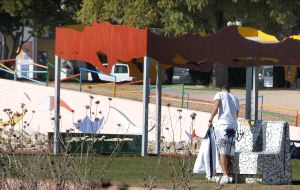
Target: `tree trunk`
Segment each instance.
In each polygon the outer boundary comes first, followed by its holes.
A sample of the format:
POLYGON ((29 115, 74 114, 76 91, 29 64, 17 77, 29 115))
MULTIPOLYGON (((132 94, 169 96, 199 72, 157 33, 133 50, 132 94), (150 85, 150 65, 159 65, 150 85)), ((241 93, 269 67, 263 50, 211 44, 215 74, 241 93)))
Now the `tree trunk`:
POLYGON ((228 67, 222 64, 216 63, 213 66, 213 68, 211 76, 211 86, 214 87, 221 87, 225 85, 228 85, 228 67))
POLYGON ((13 43, 12 48, 9 54, 9 59, 15 59, 17 55, 17 53, 19 46, 19 40, 15 38, 13 38, 13 43))
MULTIPOLYGON (((10 59, 10 52, 9 47, 7 42, 8 42, 7 38, 8 36, 4 34, 3 33, 4 44, 2 48, 3 48, 3 58, 4 60, 9 59, 10 59)), ((8 79, 12 79, 14 77, 11 74, 4 71, 1 71, 0 74, 1 77, 8 79)), ((3 64, 10 68, 12 68, 12 66, 13 66, 15 62, 8 62, 3 64)))
POLYGON ((8 59, 8 55, 9 51, 7 40, 7 36, 3 34, 4 38, 3 36, 4 40, 4 48, 3 46, 4 50, 4 54, 3 57, 4 61, 6 59, 8 59))
MULTIPOLYGON (((283 66, 274 66, 273 69, 273 87, 278 88, 284 87, 285 85, 285 71, 283 66)), ((298 69, 296 70, 298 71, 298 69)), ((298 74, 298 72, 296 73, 298 74)), ((297 76, 296 77, 297 79, 297 76)), ((297 83, 297 80, 296 81, 297 83)))
MULTIPOLYGON (((4 54, 3 58, 4 60, 9 59, 14 59, 17 57, 18 53, 19 52, 17 52, 20 47, 21 49, 24 43, 20 43, 20 34, 18 34, 15 36, 12 35, 14 34, 4 34, 4 54), (10 48, 8 44, 8 39, 10 37, 12 41, 10 48)), ((5 65, 9 68, 13 70, 15 69, 15 61, 9 61, 11 62, 6 62, 5 65)), ((0 75, 4 77, 5 78, 12 78, 14 77, 10 74, 6 72, 1 72, 1 74, 0 75)))
MULTIPOLYGON (((229 68, 221 63, 214 63, 212 72, 211 77, 211 81, 210 86, 213 87, 221 87, 225 85, 229 85, 228 69, 229 68)), ((226 23, 223 11, 217 11, 215 14, 215 15, 217 19, 216 28, 215 32, 225 26, 226 26, 226 23)), ((221 51, 223 50, 218 50, 221 51)))

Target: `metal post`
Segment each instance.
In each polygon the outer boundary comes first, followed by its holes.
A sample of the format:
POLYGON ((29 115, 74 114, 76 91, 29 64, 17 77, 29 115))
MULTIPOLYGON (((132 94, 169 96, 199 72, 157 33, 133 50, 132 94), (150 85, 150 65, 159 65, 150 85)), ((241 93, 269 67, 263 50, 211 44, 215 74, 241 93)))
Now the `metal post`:
MULTIPOLYGON (((14 81, 16 81, 18 76, 17 73, 18 75, 18 60, 16 57, 14 65, 14 81)), ((21 72, 20 75, 22 75, 21 72)))
POLYGON ((55 103, 54 101, 55 109, 55 118, 54 122, 55 127, 54 136, 54 142, 53 151, 55 155, 59 154, 60 152, 60 144, 59 140, 60 130, 60 75, 61 59, 57 56, 55 56, 55 103))
POLYGON ((33 38, 32 45, 33 48, 32 53, 32 59, 34 63, 37 63, 37 50, 38 52, 37 45, 37 37, 31 37, 33 38))
POLYGON ((262 122, 263 118, 263 114, 264 100, 264 96, 261 96, 261 108, 260 119, 262 122))
POLYGON ((246 70, 246 100, 245 115, 245 119, 251 119, 251 98, 252 82, 252 67, 247 67, 246 70))
POLYGON ((258 67, 253 67, 253 85, 252 92, 253 100, 252 104, 253 102, 252 111, 252 120, 257 121, 258 117, 258 86, 259 88, 258 81, 258 67))
POLYGON ((116 87, 117 89, 116 82, 116 76, 114 76, 113 92, 112 95, 114 98, 116 95, 116 87))
POLYGON ((189 93, 187 93, 187 110, 189 107, 189 93))
POLYGON ((160 156, 160 152, 161 146, 160 142, 161 138, 161 99, 162 94, 161 91, 161 64, 158 62, 156 62, 156 73, 157 71, 156 80, 156 124, 157 128, 156 133, 156 150, 157 156, 160 156))
MULTIPOLYGON (((49 68, 47 68, 46 72, 45 81, 46 86, 48 86, 49 82, 49 68)), ((48 65, 46 66, 48 67, 48 65)))
POLYGON ((16 62, 14 72, 14 81, 18 80, 17 79, 17 59, 16 62))
POLYGON ((82 89, 82 76, 83 78, 82 73, 82 68, 80 68, 80 73, 79 86, 79 90, 81 93, 82 89))
POLYGON ((150 58, 146 56, 144 57, 143 78, 143 122, 142 141, 142 156, 147 156, 148 144, 148 120, 149 102, 149 95, 150 91, 149 80, 150 60, 150 58))
POLYGON ((185 107, 184 106, 184 97, 185 91, 184 93, 185 90, 184 89, 185 87, 183 83, 182 85, 182 103, 181 108, 185 107))
MULTIPOLYGON (((34 63, 37 63, 37 50, 38 52, 37 47, 37 37, 31 37, 32 39, 32 59, 34 63)), ((38 69, 39 68, 34 65, 32 65, 32 69, 33 71, 38 70, 38 69)), ((37 73, 32 73, 32 78, 36 78, 37 77, 37 73)), ((30 76, 30 73, 29 74, 30 76)))

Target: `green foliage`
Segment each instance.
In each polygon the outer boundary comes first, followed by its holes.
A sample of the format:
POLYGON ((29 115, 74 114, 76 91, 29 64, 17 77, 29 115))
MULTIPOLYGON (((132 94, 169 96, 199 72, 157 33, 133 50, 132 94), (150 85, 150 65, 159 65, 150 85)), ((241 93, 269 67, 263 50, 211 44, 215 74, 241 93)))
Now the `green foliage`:
POLYGON ((14 57, 18 54, 17 50, 29 39, 24 39, 24 28, 27 27, 31 28, 30 34, 34 36, 38 36, 50 31, 54 31, 55 27, 61 24, 74 23, 74 17, 75 13, 79 7, 81 0, 39 0, 0 0, 0 32, 4 34, 5 38, 10 37, 13 41, 13 45, 12 49, 5 51, 10 52, 10 55, 6 54, 6 58, 10 57, 14 57))
MULTIPOLYGON (((179 157, 124 157, 114 157, 109 166, 105 171, 104 179, 105 179, 117 184, 127 184, 133 186, 143 186, 148 185, 153 177, 155 179, 154 184, 157 187, 171 189, 174 184, 173 177, 174 179, 174 172, 180 173, 180 162, 184 159, 179 157)), ((67 180, 78 180, 76 174, 81 174, 81 180, 84 176, 84 171, 91 168, 91 173, 87 174, 89 181, 99 181, 99 175, 103 171, 103 167, 109 163, 109 157, 99 156, 95 157, 91 156, 85 158, 86 161, 81 161, 82 157, 76 156, 70 156, 70 158, 58 157, 50 157, 52 158, 37 156, 28 156, 14 156, 7 157, 15 161, 10 165, 6 165, 0 169, 4 169, 9 167, 13 168, 8 171, 11 175, 9 176, 20 176, 20 168, 18 172, 14 172, 16 163, 19 163, 26 172, 36 172, 37 169, 32 166, 43 166, 43 174, 46 176, 41 176, 37 179, 52 179, 52 172, 53 168, 59 168, 57 172, 58 174, 68 172, 66 176, 67 180), (68 162, 75 163, 68 167, 65 166, 59 167, 59 163, 65 163, 68 162), (68 171, 60 171, 65 167, 68 171)), ((190 176, 189 180, 189 185, 191 185, 192 189, 220 189, 219 184, 205 181, 205 174, 195 174, 190 176)), ((271 186, 274 189, 278 189, 282 190, 287 189, 295 189, 299 188, 300 172, 300 160, 296 159, 292 160, 293 174, 293 179, 294 185, 286 186, 271 186)), ((233 184, 226 185, 226 189, 256 189, 261 190, 270 189, 270 186, 258 184, 238 184, 238 187, 233 184)), ((195 157, 191 157, 189 161, 192 165, 195 161, 195 157)), ((0 163, 6 162, 0 159, 0 163)), ((180 179, 176 179, 176 183, 178 183, 180 179)), ((179 187, 178 189, 184 189, 179 187)))
POLYGON ((63 24, 71 21, 72 17, 62 10, 61 5, 61 0, 45 0, 41 1, 37 0, 13 0, 15 1, 7 0, 1 0, 0 2, 1 6, 0 11, 1 18, 2 18, 2 14, 6 16, 6 19, 1 19, 1 31, 6 31, 9 26, 13 26, 14 30, 19 30, 21 27, 26 26, 32 28, 32 32, 36 35, 40 35, 48 31, 58 25, 62 23, 63 24))
MULTIPOLYGON (((213 33, 225 26, 230 22, 234 23, 239 21, 243 25, 253 27, 278 36, 278 37, 290 35, 292 33, 298 33, 300 26, 300 10, 300 1, 298 0, 207 0, 104 0, 100 1, 96 0, 83 0, 82 9, 77 13, 78 20, 84 23, 89 23, 95 18, 99 21, 109 21, 113 23, 129 25, 141 28, 147 27, 166 36, 178 36, 190 32, 199 32, 204 31, 208 33, 213 33)), ((228 85, 227 75, 226 73, 227 69, 223 68, 213 74, 213 78, 219 77, 222 80, 212 80, 215 81, 222 81, 228 85)), ((220 85, 214 83, 211 85, 220 85)))
POLYGON ((101 1, 91 0, 84 0, 81 9, 77 15, 79 20, 84 23, 91 23, 95 18, 99 21, 107 21, 118 24, 122 24, 134 26, 138 28, 146 28, 144 27, 159 29, 163 29, 163 34, 173 36, 180 35, 187 32, 191 30, 195 27, 194 20, 188 13, 189 8, 185 1, 179 0, 170 1, 168 0, 161 0, 157 1, 151 0, 126 0, 122 1, 118 0, 105 0, 101 1))
MULTIPOLYGON (((246 1, 241 8, 243 13, 240 17, 243 25, 255 27, 268 33, 280 36, 284 35, 285 36, 291 34, 285 34, 286 30, 295 29, 296 23, 300 17, 299 13, 300 1, 296 0, 291 0, 287 1, 283 0, 252 0, 250 1, 246 1)), ((296 29, 295 32, 296 34, 296 29)))
POLYGON ((165 35, 172 36, 182 35, 187 32, 197 32, 202 31, 213 32, 227 25, 227 21, 238 21, 247 26, 251 26, 269 32, 279 33, 284 29, 294 27, 298 18, 299 6, 300 1, 296 0, 284 1, 286 0, 196 0, 120 0, 84 0, 81 9, 77 15, 80 22, 89 23, 95 18, 99 21, 109 21, 113 23, 131 25, 140 28, 148 27, 149 28, 158 28, 162 30, 165 35))
POLYGON ((137 27, 142 28, 149 26, 155 26, 155 23, 157 23, 157 13, 152 3, 148 0, 142 0, 136 1, 132 0, 134 1, 129 1, 124 7, 124 14, 123 19, 124 17, 124 24, 132 25, 137 27))
POLYGON ((78 19, 84 21, 86 23, 91 23, 95 18, 98 19, 98 15, 100 15, 101 11, 102 6, 103 8, 103 1, 97 0, 87 0, 81 5, 81 9, 78 11, 77 16, 78 14, 78 19))

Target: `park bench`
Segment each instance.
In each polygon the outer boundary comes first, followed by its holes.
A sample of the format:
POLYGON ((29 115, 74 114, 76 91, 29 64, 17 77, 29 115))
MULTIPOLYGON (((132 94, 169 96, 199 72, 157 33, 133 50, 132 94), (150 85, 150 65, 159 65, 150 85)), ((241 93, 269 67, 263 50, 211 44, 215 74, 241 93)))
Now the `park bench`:
MULTIPOLYGON (((291 159, 289 148, 290 144, 289 135, 289 128, 287 122, 271 121, 264 121, 264 122, 251 125, 246 122, 239 122, 236 138, 236 153, 229 167, 229 172, 232 177, 240 182, 252 183, 255 182, 261 182, 267 184, 291 184, 292 180, 291 159)), ((222 170, 217 167, 217 172, 218 176, 222 175, 222 170)))

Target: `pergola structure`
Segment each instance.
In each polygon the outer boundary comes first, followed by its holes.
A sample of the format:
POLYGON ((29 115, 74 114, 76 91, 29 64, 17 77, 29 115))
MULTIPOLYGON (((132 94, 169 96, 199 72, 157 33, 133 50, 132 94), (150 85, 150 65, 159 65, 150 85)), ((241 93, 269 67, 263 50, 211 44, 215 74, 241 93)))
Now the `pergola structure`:
MULTIPOLYGON (((184 67, 195 70, 204 71, 210 71, 215 63, 219 63, 224 64, 230 67, 247 67, 247 83, 246 118, 255 120, 257 119, 258 71, 257 66, 266 65, 295 65, 300 63, 300 41, 292 38, 288 38, 280 42, 275 38, 258 30, 251 28, 235 26, 229 26, 222 29, 216 33, 211 35, 204 35, 200 33, 193 34, 191 33, 175 38, 169 38, 157 35, 148 29, 137 29, 133 27, 120 25, 113 25, 107 22, 98 23, 94 21, 91 25, 79 26, 60 27, 56 29, 56 42, 55 53, 57 57, 56 62, 55 88, 56 94, 56 105, 59 105, 60 93, 60 58, 71 60, 77 60, 87 62, 93 65, 104 73, 109 74, 112 66, 118 61, 127 62, 136 58, 144 58, 143 89, 143 129, 142 156, 147 156, 148 130, 148 109, 150 89, 149 84, 149 76, 150 58, 156 60, 157 75, 156 86, 157 121, 156 150, 158 155, 160 151, 161 105, 161 73, 160 64, 167 64, 179 67, 184 67), (108 60, 107 67, 104 67, 102 62, 98 59, 98 54, 106 55, 108 60), (254 99, 253 111, 251 115, 251 91, 254 99)), ((58 138, 59 130, 59 106, 56 106, 55 116, 55 122, 56 126, 54 144, 54 154, 59 152, 58 138)))

